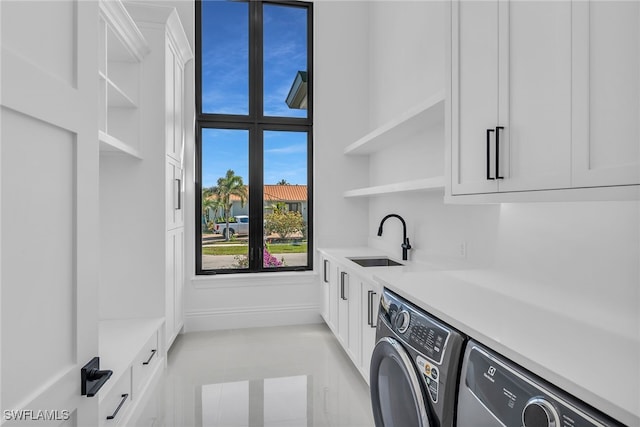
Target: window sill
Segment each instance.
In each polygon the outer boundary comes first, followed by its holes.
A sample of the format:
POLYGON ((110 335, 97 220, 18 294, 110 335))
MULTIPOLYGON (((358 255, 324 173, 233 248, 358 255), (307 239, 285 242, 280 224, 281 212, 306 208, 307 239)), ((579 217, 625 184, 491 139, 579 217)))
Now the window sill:
POLYGON ((192 286, 197 289, 216 289, 225 288, 279 286, 287 286, 314 285, 318 281, 319 274, 313 271, 293 272, 267 273, 238 274, 204 275, 192 276, 191 281, 192 286))

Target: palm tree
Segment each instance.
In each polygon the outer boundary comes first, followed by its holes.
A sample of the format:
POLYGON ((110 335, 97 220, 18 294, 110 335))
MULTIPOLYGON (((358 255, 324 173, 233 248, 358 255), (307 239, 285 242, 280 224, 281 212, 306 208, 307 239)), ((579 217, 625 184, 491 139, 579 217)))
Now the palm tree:
POLYGON ((219 212, 222 208, 222 202, 216 195, 216 187, 210 187, 202 190, 202 200, 201 202, 203 219, 206 226, 211 220, 211 212, 213 212, 213 221, 219 216, 219 212))
POLYGON ((216 190, 216 196, 222 205, 223 213, 226 224, 225 240, 229 241, 229 221, 232 205, 231 196, 239 197, 242 207, 247 200, 247 189, 243 182, 243 177, 235 175, 234 170, 228 170, 225 177, 218 178, 216 190))
POLYGON ((281 179, 280 181, 275 184, 277 185, 290 185, 290 183, 285 179, 281 179))

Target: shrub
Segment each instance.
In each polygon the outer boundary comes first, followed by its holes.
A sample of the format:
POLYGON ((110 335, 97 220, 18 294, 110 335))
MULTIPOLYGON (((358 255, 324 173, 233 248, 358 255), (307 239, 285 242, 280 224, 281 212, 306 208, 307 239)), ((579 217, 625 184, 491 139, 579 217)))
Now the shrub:
POLYGON ((276 233, 280 239, 285 239, 292 234, 302 231, 305 227, 304 220, 300 212, 276 210, 274 212, 265 216, 265 223, 264 227, 267 234, 276 233))

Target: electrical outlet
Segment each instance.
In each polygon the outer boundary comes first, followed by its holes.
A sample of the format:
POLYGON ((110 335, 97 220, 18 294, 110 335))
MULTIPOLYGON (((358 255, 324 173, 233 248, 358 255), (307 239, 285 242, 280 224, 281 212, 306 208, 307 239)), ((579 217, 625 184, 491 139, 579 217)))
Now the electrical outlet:
POLYGON ((466 259, 467 255, 467 244, 466 242, 462 242, 459 246, 459 253, 460 257, 466 259))

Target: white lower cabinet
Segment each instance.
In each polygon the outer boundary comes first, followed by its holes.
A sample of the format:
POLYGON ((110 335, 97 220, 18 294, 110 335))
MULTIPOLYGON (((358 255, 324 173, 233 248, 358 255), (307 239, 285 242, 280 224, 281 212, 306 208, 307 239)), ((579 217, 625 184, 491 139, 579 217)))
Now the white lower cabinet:
POLYGON ((129 411, 132 401, 132 376, 131 374, 132 368, 130 365, 117 381, 117 382, 105 396, 100 400, 100 419, 105 426, 118 425, 125 425, 120 423, 129 411))
POLYGON ((149 391, 162 374, 165 363, 163 342, 164 318, 156 319, 128 319, 106 320, 100 322, 100 334, 99 351, 101 368, 112 370, 112 375, 98 393, 99 403, 100 426, 122 426, 129 425, 131 421, 137 419, 147 405, 149 397, 149 391))
POLYGON ((360 296, 361 302, 361 318, 359 324, 361 325, 362 349, 362 362, 360 368, 361 372, 369 385, 369 377, 371 358, 376 342, 376 329, 380 295, 380 287, 374 282, 367 282, 363 281, 361 284, 361 292, 360 296))
POLYGON ((338 267, 338 302, 337 306, 338 310, 338 325, 337 329, 338 333, 337 337, 345 349, 349 349, 349 305, 348 294, 349 278, 347 272, 338 267))
POLYGON ((334 333, 347 354, 368 384, 369 376, 370 360, 375 344, 376 328, 380 288, 375 282, 363 278, 347 265, 341 263, 335 259, 321 254, 322 271, 321 278, 322 296, 321 313, 327 324, 334 333))
POLYGON ((337 278, 337 271, 335 262, 327 257, 321 256, 321 263, 323 270, 321 280, 321 313, 326 323, 335 334, 337 334, 338 329, 338 310, 339 292, 337 278))

